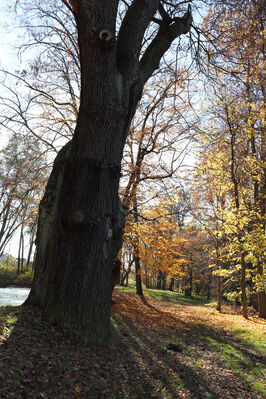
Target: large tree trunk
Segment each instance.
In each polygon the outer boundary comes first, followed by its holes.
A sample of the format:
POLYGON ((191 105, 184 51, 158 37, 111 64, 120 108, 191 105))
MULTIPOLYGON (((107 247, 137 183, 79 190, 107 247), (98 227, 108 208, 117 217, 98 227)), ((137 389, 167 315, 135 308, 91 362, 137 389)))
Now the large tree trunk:
MULTIPOLYGON (((135 97, 135 90, 138 86, 136 80, 133 90, 128 87, 131 79, 118 83, 120 73, 116 71, 116 54, 112 45, 105 42, 105 36, 101 36, 101 27, 95 40, 88 39, 87 24, 87 10, 78 14, 80 55, 81 61, 81 102, 77 124, 71 145, 64 147, 56 161, 45 195, 40 207, 40 216, 37 240, 37 249, 36 268, 32 291, 27 302, 40 305, 47 320, 63 328, 68 328, 84 343, 104 345, 110 341, 110 308, 112 289, 112 267, 121 239, 121 232, 119 228, 119 205, 118 190, 123 149, 129 125, 141 92, 135 97), (121 97, 123 93, 123 103, 121 97)), ((104 15, 98 15, 94 21, 97 27, 97 18, 114 32, 115 26, 110 25, 114 18, 103 10, 101 4, 101 11, 104 15)))
MULTIPOLYGON (((68 142, 59 153, 54 163, 54 167, 48 183, 45 194, 41 202, 38 230, 36 241, 37 249, 33 287, 25 304, 40 305, 49 321, 57 324, 62 327, 66 326, 71 328, 75 333, 77 337, 81 337, 83 342, 106 342, 106 334, 109 334, 109 314, 104 312, 108 308, 111 297, 113 278, 117 271, 112 268, 114 258, 121 247, 124 219, 128 209, 121 204, 115 192, 113 218, 111 211, 106 211, 111 196, 104 193, 106 199, 101 201, 102 209, 98 211, 98 215, 105 212, 109 215, 105 218, 105 222, 100 229, 98 225, 101 219, 97 220, 95 207, 93 199, 97 199, 96 195, 87 194, 91 201, 91 213, 83 208, 70 216, 68 221, 65 212, 60 222, 59 235, 56 230, 59 217, 62 213, 60 192, 64 182, 64 178, 68 172, 72 143, 68 142), (105 335, 101 334, 103 319, 106 323, 105 335), (103 268, 104 260, 108 260, 107 264, 108 270, 103 268), (58 258, 57 263, 53 263, 53 257, 58 258), (76 329, 79 325, 83 326, 81 330, 76 329), (52 267, 55 264, 62 267, 52 267), (102 241, 102 248, 98 245, 102 241), (59 242, 58 246, 52 244, 59 242), (90 319, 92 324, 87 324, 90 319), (58 260, 62 259, 62 265, 58 260), (89 335, 85 332, 89 330, 89 335)), ((98 184, 92 183, 98 188, 98 184)))
POLYGON ((78 32, 81 72, 81 87, 79 115, 72 143, 64 147, 59 153, 43 199, 40 206, 39 224, 37 236, 37 251, 33 287, 27 303, 39 305, 48 321, 54 323, 62 328, 69 328, 82 342, 94 345, 106 345, 110 338, 110 307, 112 288, 112 264, 121 243, 121 227, 118 192, 122 155, 130 124, 145 83, 159 65, 160 59, 176 37, 189 31, 192 22, 190 8, 183 18, 166 19, 139 61, 140 53, 144 34, 159 5, 159 0, 133 1, 126 13, 116 38, 118 1, 63 0, 75 16, 78 32))

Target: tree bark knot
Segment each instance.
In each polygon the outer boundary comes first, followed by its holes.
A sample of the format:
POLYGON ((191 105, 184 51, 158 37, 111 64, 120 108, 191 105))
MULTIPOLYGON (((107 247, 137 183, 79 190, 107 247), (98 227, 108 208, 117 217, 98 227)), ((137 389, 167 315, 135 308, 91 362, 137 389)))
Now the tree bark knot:
POLYGON ((114 46, 115 42, 115 37, 113 33, 108 29, 102 29, 101 31, 97 30, 93 31, 93 35, 96 41, 97 40, 102 48, 109 48, 114 46))

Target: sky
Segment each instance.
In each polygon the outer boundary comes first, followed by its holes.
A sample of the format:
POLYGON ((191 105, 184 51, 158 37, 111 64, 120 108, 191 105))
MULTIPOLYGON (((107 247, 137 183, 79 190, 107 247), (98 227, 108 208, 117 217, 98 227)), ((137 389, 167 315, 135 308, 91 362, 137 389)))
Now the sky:
MULTIPOLYGON (((15 27, 14 16, 15 18, 14 9, 14 0, 0 0, 0 68, 11 72, 21 67, 22 63, 21 59, 17 56, 17 49, 15 48, 18 43, 18 37, 21 32, 15 27)), ((6 251, 10 253, 16 257, 18 249, 18 237, 16 237, 11 241, 10 245, 7 245, 6 251)), ((1 132, 0 128, 0 150, 6 144, 7 140, 6 132, 1 132)), ((187 156, 186 161, 187 164, 193 164, 193 159, 187 156)), ((3 95, 3 88, 0 87, 1 95, 3 95)), ((1 73, 0 78, 1 80, 1 73)), ((26 252, 27 254, 27 247, 26 252)))
MULTIPOLYGON (((15 46, 17 36, 17 32, 12 21, 13 13, 9 7, 13 2, 9 0, 0 0, 0 69, 4 69, 10 71, 15 70, 20 64, 20 63, 15 46)), ((7 139, 4 133, 0 131, 0 149, 6 143, 7 139)))
POLYGON ((14 26, 14 22, 12 20, 14 15, 11 8, 9 10, 9 5, 13 3, 9 0, 0 0, 0 65, 2 69, 4 67, 13 69, 12 66, 16 64, 19 65, 19 61, 16 52, 15 48, 12 47, 15 46, 17 35, 17 31, 14 26))
MULTIPOLYGON (((4 69, 8 71, 12 71, 19 67, 21 63, 17 55, 17 51, 15 47, 17 42, 18 30, 14 26, 13 13, 9 6, 13 7, 15 1, 9 0, 0 0, 0 69, 4 69)), ((5 250, 15 257, 17 257, 18 247, 18 234, 10 241, 5 250)), ((7 138, 6 133, 0 131, 0 150, 6 144, 7 138)), ((27 241, 25 247, 27 255, 27 241)), ((1 87, 1 95, 3 93, 1 87)))

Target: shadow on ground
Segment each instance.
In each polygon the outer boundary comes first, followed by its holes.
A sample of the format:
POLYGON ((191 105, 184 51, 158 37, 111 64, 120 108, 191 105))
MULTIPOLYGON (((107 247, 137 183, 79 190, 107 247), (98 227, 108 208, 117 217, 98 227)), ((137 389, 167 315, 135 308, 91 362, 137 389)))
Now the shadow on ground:
POLYGON ((261 353, 230 334, 204 325, 182 320, 178 317, 153 306, 148 308, 132 293, 118 293, 112 311, 113 345, 108 350, 104 349, 93 350, 80 346, 66 333, 62 333, 45 323, 36 309, 28 308, 5 308, 2 315, 0 327, 0 334, 9 335, 4 329, 12 328, 15 314, 19 316, 9 339, 2 341, 0 348, 0 398, 52 398, 73 398, 104 399, 121 398, 136 399, 163 398, 167 399, 184 398, 222 398, 244 398, 263 398, 249 383, 249 377, 263 366, 263 357, 261 353), (166 350, 169 343, 177 344, 178 352, 166 350))

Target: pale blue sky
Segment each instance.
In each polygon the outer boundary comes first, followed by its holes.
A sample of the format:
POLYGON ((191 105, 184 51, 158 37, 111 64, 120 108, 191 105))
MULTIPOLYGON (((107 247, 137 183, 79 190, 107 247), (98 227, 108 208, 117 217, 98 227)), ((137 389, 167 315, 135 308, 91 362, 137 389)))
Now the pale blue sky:
MULTIPOLYGON (((14 1, 10 0, 0 0, 0 69, 4 69, 9 71, 13 71, 20 66, 20 61, 15 47, 18 42, 17 39, 19 33, 15 26, 13 9, 9 9, 9 5, 13 5, 14 1)), ((7 245, 6 250, 16 257, 18 249, 18 240, 17 236, 7 245)), ((1 149, 7 140, 6 133, 2 133, 0 129, 0 147, 1 149)))
POLYGON ((14 15, 13 11, 9 9, 9 5, 13 2, 9 0, 0 0, 0 67, 3 68, 3 67, 13 69, 13 66, 19 65, 19 60, 16 54, 15 45, 18 32, 15 28, 14 19, 14 15))

